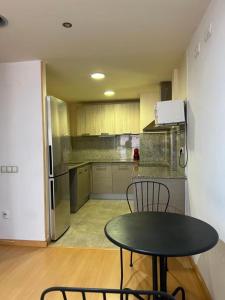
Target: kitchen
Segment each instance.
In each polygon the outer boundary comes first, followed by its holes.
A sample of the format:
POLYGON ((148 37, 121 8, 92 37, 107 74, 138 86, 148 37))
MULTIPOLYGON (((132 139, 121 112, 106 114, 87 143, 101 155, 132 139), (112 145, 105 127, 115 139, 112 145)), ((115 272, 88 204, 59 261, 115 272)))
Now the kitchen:
MULTIPOLYGON (((60 162, 69 168, 69 180, 70 190, 66 194, 70 194, 70 206, 67 201, 67 214, 63 217, 64 212, 59 202, 56 206, 54 201, 59 201, 56 191, 62 192, 65 185, 64 179, 61 189, 56 186, 59 178, 54 185, 54 180, 50 179, 50 188, 51 210, 54 226, 52 236, 53 241, 58 240, 51 246, 98 247, 112 247, 112 244, 104 237, 104 225, 115 216, 130 212, 126 197, 126 190, 129 184, 144 178, 161 182, 167 185, 170 191, 171 199, 168 211, 184 214, 185 210, 185 176, 182 162, 185 158, 185 153, 179 152, 185 148, 185 111, 184 101, 166 101, 172 99, 172 82, 161 82, 158 86, 162 103, 169 104, 169 109, 161 123, 170 123, 166 126, 155 126, 150 118, 146 128, 140 128, 140 121, 142 117, 140 113, 140 107, 143 103, 142 98, 133 100, 109 101, 81 103, 66 103, 52 97, 48 97, 49 112, 53 111, 51 117, 53 138, 49 135, 51 141, 50 152, 53 159, 50 163, 50 167, 56 165, 58 169, 60 162), (54 128, 61 132, 60 142, 56 139, 54 144, 54 128), (175 111, 168 121, 172 103, 175 111), (64 160, 54 161, 55 155, 64 160), (61 143, 61 156, 57 145, 61 143), (181 109, 181 115, 179 120, 179 109, 181 109), (136 150, 138 157, 134 158, 136 150), (56 230, 61 226, 61 232, 56 230), (68 212, 70 208, 71 219, 68 212)), ((147 105, 144 110, 145 114, 154 116, 157 99, 154 99, 155 105, 147 105)), ((161 110, 158 109, 159 120, 161 110)))
MULTIPOLYGON (((156 101, 160 100, 160 81, 172 81, 172 99, 187 99, 188 127, 188 148, 189 160, 186 168, 185 213, 210 223, 219 231, 220 241, 216 248, 193 258, 213 298, 217 300, 224 298, 224 278, 225 270, 223 257, 225 252, 224 239, 224 164, 224 82, 224 1, 220 0, 177 1, 173 0, 168 3, 161 1, 122 1, 119 8, 115 2, 94 1, 56 2, 40 0, 36 3, 32 1, 13 2, 3 0, 1 14, 8 19, 8 26, 0 28, 1 39, 0 72, 1 107, 0 111, 1 145, 1 178, 0 182, 1 196, 1 244, 22 246, 43 247, 50 256, 62 247, 46 247, 49 240, 48 203, 48 154, 45 118, 45 103, 46 95, 54 95, 58 98, 67 101, 69 115, 75 115, 76 106, 73 101, 84 104, 92 99, 95 103, 116 102, 121 99, 139 102, 140 116, 140 128, 133 136, 139 135, 139 147, 140 161, 143 157, 141 139, 145 134, 141 132, 154 118, 154 110, 147 112, 146 107, 153 107, 156 101), (90 77, 90 73, 96 71, 106 73, 105 81, 95 82, 90 77), (115 95, 107 99, 103 93, 113 88, 115 95), (66 21, 72 22, 72 27, 67 29, 61 25, 66 21)), ((21 255, 21 250, 10 246, 5 249, 1 245, 1 252, 6 259, 1 265, 3 295, 14 297, 13 290, 17 289, 20 299, 37 299, 41 292, 35 287, 29 297, 25 284, 16 278, 27 278, 30 273, 30 287, 39 282, 41 289, 56 282, 60 285, 69 265, 61 264, 60 277, 56 280, 57 272, 51 273, 50 280, 35 274, 34 264, 30 269, 18 268, 33 250, 29 249, 24 250, 25 255, 21 255), (10 276, 6 265, 17 258, 14 276, 10 276)), ((83 150, 79 143, 73 143, 80 138, 86 139, 89 149, 95 149, 96 138, 89 130, 76 128, 76 123, 70 120, 67 135, 72 137, 71 154, 67 153, 65 160, 68 164, 93 160, 83 150), (82 153, 81 161, 76 160, 77 153, 82 153), (88 141, 93 138, 94 143, 88 141)), ((124 153, 130 153, 128 157, 133 161, 132 149, 126 141, 121 142, 115 131, 110 138, 103 135, 109 130, 99 131, 98 145, 105 149, 99 142, 99 139, 110 140, 107 147, 115 154, 119 148, 123 150, 120 158, 126 157, 124 153)), ((97 283, 86 278, 81 284, 92 286, 108 282, 103 275, 97 283)), ((96 255, 90 265, 93 270, 97 263, 103 271, 105 266, 96 255)), ((178 161, 169 157, 167 162, 179 162, 179 150, 185 144, 177 139, 178 161)), ((112 259, 108 250, 104 253, 105 261, 112 259)), ((41 267, 44 258, 38 257, 37 266, 41 267)), ((161 140, 156 133, 155 144, 159 144, 161 140)), ((130 134, 132 130, 126 129, 122 133, 130 134)), ((72 244, 75 255, 80 253, 72 244)), ((82 253, 85 265, 88 258, 82 253)), ((118 284, 116 280, 111 282, 111 286, 118 284)), ((73 264, 78 266, 80 258, 73 264)), ((159 146, 153 147, 157 153, 159 146)), ((67 247, 66 256, 71 251, 67 247)), ((79 277, 74 276, 80 285, 79 277)), ((125 139, 129 139, 130 135, 125 135, 125 139)), ((68 281, 64 284, 74 284, 68 281)))

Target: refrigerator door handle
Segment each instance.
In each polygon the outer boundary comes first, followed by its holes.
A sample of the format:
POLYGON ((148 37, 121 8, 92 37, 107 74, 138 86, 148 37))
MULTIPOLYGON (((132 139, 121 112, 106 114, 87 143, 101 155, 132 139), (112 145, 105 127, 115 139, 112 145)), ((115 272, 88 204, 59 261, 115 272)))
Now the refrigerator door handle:
POLYGON ((54 179, 50 179, 50 194, 51 208, 53 211, 55 208, 54 201, 55 197, 54 192, 54 179))
POLYGON ((49 145, 49 176, 53 176, 53 156, 52 149, 52 145, 49 145))

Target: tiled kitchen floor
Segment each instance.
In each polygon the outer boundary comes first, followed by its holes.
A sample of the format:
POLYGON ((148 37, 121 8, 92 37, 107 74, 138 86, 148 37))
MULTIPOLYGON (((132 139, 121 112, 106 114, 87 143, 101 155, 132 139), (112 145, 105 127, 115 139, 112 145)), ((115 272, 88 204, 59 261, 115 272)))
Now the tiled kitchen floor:
POLYGON ((122 214, 129 213, 129 209, 126 200, 89 200, 84 206, 80 208, 78 212, 74 214, 71 214, 71 225, 67 232, 57 241, 52 243, 50 246, 80 247, 101 248, 112 248, 117 247, 109 241, 105 236, 104 231, 104 227, 107 222, 114 217, 122 214))

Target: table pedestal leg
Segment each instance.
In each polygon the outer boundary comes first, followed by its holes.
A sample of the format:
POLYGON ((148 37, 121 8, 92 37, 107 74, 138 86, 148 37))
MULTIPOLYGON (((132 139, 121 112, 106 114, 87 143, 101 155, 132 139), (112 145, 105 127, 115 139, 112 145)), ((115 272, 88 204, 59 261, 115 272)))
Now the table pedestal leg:
MULTIPOLYGON (((153 289, 154 291, 158 291, 158 273, 157 260, 157 256, 152 256, 152 283, 153 289)), ((153 300, 155 300, 158 298, 155 296, 153 296, 153 300)))
POLYGON ((161 257, 160 258, 160 290, 166 292, 167 292, 167 263, 166 265, 167 258, 163 256, 161 257))
POLYGON ((153 290, 157 291, 158 289, 158 273, 157 260, 157 256, 152 256, 152 282, 153 290))
POLYGON ((123 250, 124 249, 120 248, 120 270, 121 274, 120 281, 120 289, 124 288, 123 287, 123 250))

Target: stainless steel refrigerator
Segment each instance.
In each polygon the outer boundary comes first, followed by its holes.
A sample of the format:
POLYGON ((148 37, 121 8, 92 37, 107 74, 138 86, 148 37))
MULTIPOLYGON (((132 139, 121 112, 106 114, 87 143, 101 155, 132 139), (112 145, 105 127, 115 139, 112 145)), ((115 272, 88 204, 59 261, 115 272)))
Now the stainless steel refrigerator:
POLYGON ((49 203, 50 211, 50 236, 52 240, 57 240, 62 235, 63 235, 70 225, 70 205, 69 182, 68 166, 65 164, 66 156, 70 150, 71 145, 69 136, 68 135, 68 123, 66 102, 51 96, 47 96, 46 100, 47 104, 47 115, 48 137, 48 147, 49 153, 48 157, 49 167, 49 197, 50 205, 49 203))

